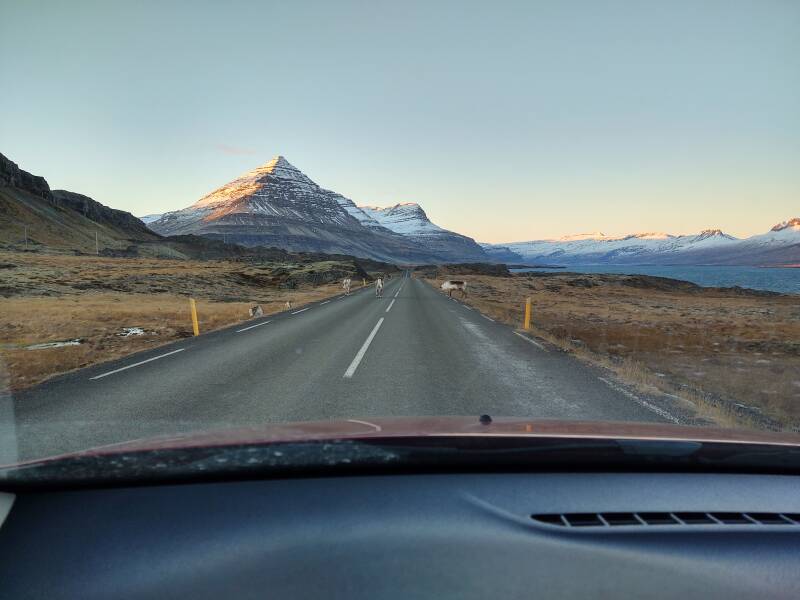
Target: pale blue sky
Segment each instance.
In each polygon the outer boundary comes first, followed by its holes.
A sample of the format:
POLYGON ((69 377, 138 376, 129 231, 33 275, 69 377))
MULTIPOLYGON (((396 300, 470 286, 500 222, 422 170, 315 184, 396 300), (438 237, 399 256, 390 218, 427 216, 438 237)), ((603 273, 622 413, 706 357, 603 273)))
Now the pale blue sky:
POLYGON ((110 2, 0 2, 0 150, 27 170, 45 176, 52 186, 85 193, 104 203, 141 215, 184 207, 235 176, 281 153, 318 183, 366 205, 418 201, 436 223, 485 241, 514 241, 598 230, 612 235, 646 230, 686 233, 717 226, 739 236, 762 232, 778 221, 800 215, 800 2, 769 0, 478 2, 110 2))

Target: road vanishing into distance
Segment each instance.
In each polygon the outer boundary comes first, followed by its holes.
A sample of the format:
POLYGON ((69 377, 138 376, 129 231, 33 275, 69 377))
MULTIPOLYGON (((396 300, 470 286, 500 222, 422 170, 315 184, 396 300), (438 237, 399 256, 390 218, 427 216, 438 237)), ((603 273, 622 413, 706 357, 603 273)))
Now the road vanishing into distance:
POLYGON ((443 294, 420 280, 406 276, 389 279, 382 298, 376 298, 372 287, 193 338, 64 375, 2 401, 6 406, 0 416, 6 456, 10 438, 19 461, 157 435, 296 421, 367 418, 377 416, 489 415, 514 417, 661 422, 680 422, 674 412, 610 380, 607 374, 524 335, 443 294))

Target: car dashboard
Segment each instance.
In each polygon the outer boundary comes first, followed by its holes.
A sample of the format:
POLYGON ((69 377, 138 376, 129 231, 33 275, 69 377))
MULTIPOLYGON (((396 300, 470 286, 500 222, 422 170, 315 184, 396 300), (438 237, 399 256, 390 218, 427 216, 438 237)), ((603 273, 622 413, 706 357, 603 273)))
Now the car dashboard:
POLYGON ((607 597, 800 598, 800 480, 797 476, 717 473, 513 472, 509 473, 446 473, 313 477, 31 491, 3 496, 8 511, 0 530, 0 577, 3 598, 352 598, 570 598, 607 597))

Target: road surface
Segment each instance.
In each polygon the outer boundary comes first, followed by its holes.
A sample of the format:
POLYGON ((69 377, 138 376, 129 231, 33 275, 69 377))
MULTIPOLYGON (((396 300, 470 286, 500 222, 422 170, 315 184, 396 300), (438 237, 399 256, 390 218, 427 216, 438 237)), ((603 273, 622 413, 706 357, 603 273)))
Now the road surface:
POLYGON ((675 412, 619 385, 602 372, 492 320, 457 300, 452 300, 418 279, 405 277, 388 280, 383 298, 377 299, 372 288, 256 320, 62 376, 5 401, 4 454, 8 455, 9 423, 13 421, 14 449, 25 459, 162 434, 293 421, 391 416, 478 415, 563 419, 679 422, 675 412))

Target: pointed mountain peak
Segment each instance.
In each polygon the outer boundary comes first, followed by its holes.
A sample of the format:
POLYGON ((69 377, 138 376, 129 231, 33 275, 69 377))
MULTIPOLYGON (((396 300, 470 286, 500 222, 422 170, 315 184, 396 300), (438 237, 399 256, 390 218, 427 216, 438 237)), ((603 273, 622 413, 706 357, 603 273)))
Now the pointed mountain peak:
POLYGON ((794 218, 789 220, 775 225, 771 230, 775 232, 784 230, 789 228, 794 229, 800 230, 800 218, 794 218))
POLYGON ((419 204, 412 202, 408 202, 404 203, 399 203, 386 209, 392 211, 402 211, 408 213, 416 213, 421 215, 427 217, 425 212, 419 204))
POLYGON ((256 168, 246 173, 197 201, 191 208, 206 208, 221 204, 225 204, 251 198, 258 192, 266 186, 292 186, 307 189, 318 189, 317 185, 297 168, 292 165, 281 155, 277 155, 267 162, 256 168))
POLYGON ((716 242, 731 241, 735 241, 737 238, 726 233, 719 229, 705 229, 695 236, 694 237, 695 242, 710 240, 716 242))
POLYGON ((270 169, 278 168, 293 167, 287 160, 283 155, 276 155, 271 159, 264 164, 261 168, 270 169))
POLYGON ((272 175, 281 178, 289 178, 294 179, 293 174, 299 174, 305 177, 300 170, 295 167, 282 155, 276 155, 276 156, 245 175, 272 175))

